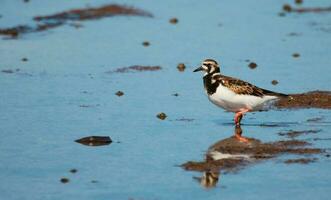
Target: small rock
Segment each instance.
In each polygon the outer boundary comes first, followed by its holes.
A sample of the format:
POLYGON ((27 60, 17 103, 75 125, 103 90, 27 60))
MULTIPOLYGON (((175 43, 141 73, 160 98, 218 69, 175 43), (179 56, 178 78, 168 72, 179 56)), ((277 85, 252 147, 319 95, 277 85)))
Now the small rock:
POLYGON ((184 63, 179 63, 177 67, 178 71, 183 72, 184 71, 186 67, 184 63))
POLYGON ((26 62, 28 61, 28 59, 24 57, 24 58, 21 59, 21 61, 26 62))
POLYGON ((123 96, 124 94, 124 92, 120 91, 118 91, 114 94, 118 96, 123 96))
POLYGON ((71 169, 70 171, 71 173, 75 173, 79 170, 75 169, 71 169))
POLYGON ((324 156, 329 157, 330 157, 330 154, 327 154, 324 156))
POLYGON ((84 145, 91 146, 97 146, 108 145, 112 143, 112 141, 110 137, 108 136, 88 136, 90 137, 86 137, 76 140, 74 141, 76 142, 84 145))
POLYGON ((70 180, 67 178, 62 178, 61 177, 60 182, 65 184, 69 182, 70 180))
POLYGON ((178 19, 176 18, 172 18, 168 21, 172 24, 177 24, 178 23, 178 19))
POLYGON ((141 44, 146 47, 150 45, 151 44, 147 41, 145 41, 141 44))
POLYGON ((277 85, 279 82, 276 80, 272 80, 271 84, 272 82, 272 85, 277 85))
POLYGON ((298 53, 294 53, 291 55, 295 58, 301 57, 300 56, 300 54, 298 53))
POLYGON ((254 62, 250 62, 252 63, 249 63, 248 67, 252 69, 255 69, 258 65, 254 62))
POLYGON ((292 11, 292 7, 288 4, 284 4, 283 6, 283 10, 287 12, 291 12, 292 11))
POLYGON ((303 0, 295 0, 295 3, 298 4, 302 4, 303 2, 303 0))
POLYGON ((162 120, 166 119, 167 115, 166 114, 162 112, 162 113, 157 114, 157 118, 161 119, 162 120))

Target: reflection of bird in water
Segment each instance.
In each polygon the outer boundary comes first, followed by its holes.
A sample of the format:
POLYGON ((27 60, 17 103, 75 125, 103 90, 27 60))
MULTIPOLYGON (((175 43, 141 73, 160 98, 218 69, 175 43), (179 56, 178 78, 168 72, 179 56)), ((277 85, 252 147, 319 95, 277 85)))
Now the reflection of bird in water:
POLYGON ((203 176, 201 177, 194 177, 195 179, 199 181, 202 186, 206 188, 210 188, 215 187, 218 182, 219 178, 220 172, 216 171, 217 172, 209 171, 205 171, 204 173, 203 171, 203 176))
MULTIPOLYGON (((248 144, 239 142, 236 137, 232 137, 221 140, 211 146, 210 146, 205 156, 205 161, 196 164, 192 162, 188 162, 189 164, 183 166, 187 169, 202 171, 203 173, 201 177, 193 177, 198 180, 203 187, 208 188, 215 187, 219 180, 220 172, 221 170, 231 172, 236 171, 242 166, 249 162, 253 159, 250 153, 245 151, 254 148, 254 146, 259 144, 259 141, 252 138, 246 139, 251 142, 248 144)), ((235 126, 235 135, 242 135, 242 130, 240 126, 235 126)))
MULTIPOLYGON (((267 90, 260 88, 249 83, 238 79, 222 75, 218 64, 215 60, 210 59, 206 59, 199 68, 195 69, 194 72, 200 71, 204 72, 203 80, 204 84, 204 87, 210 101, 220 107, 221 107, 227 111, 236 112, 234 120, 236 125, 240 125, 240 122, 243 116, 246 112, 250 112, 264 110, 270 101, 275 100, 281 97, 287 97, 288 95, 267 90)), ((239 137, 240 140, 245 141, 245 139, 239 137)))
MULTIPOLYGON (((250 141, 247 143, 241 142, 234 136, 221 140, 210 146, 205 156, 204 161, 189 161, 183 164, 182 167, 187 170, 194 171, 198 171, 203 173, 201 177, 196 178, 202 186, 208 188, 216 186, 220 179, 219 177, 221 173, 226 173, 237 172, 246 166, 284 154, 307 155, 319 154, 325 151, 323 149, 306 147, 311 143, 297 139, 276 141, 272 142, 268 142, 264 143, 259 140, 252 138, 246 138, 250 141)), ((235 126, 235 135, 243 132, 240 126, 235 126)), ((294 160, 303 160, 299 156, 299 159, 294 160)))

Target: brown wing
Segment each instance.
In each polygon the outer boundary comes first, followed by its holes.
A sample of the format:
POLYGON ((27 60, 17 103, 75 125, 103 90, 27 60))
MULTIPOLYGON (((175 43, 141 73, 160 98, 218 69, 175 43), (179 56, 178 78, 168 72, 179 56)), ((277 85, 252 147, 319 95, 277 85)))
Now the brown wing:
POLYGON ((287 95, 263 89, 253 85, 247 82, 237 79, 234 78, 221 75, 214 78, 222 84, 222 85, 228 88, 234 92, 238 94, 247 95, 252 95, 260 97, 263 97, 264 95, 281 96, 287 96, 287 95))

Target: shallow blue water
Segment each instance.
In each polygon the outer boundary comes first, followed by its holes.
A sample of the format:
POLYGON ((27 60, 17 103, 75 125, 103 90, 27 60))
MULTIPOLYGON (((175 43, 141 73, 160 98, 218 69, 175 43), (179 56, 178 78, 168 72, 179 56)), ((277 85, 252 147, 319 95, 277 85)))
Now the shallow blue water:
MULTIPOLYGON (((261 0, 241 1, 222 0, 198 1, 105 1, 50 1, 32 0, 28 3, 17 1, 3 0, 0 4, 0 28, 22 24, 33 24, 32 18, 37 15, 46 15, 74 8, 103 5, 109 3, 119 3, 143 9, 154 14, 154 18, 132 17, 117 17, 81 22, 84 27, 77 29, 67 25, 44 32, 27 34, 16 40, 0 40, 0 70, 20 68, 19 72, 11 74, 0 73, 0 135, 0 185, 1 199, 157 199, 329 199, 331 159, 320 156, 318 162, 307 165, 286 165, 281 162, 282 158, 254 165, 235 174, 222 175, 216 188, 207 190, 203 188, 192 178, 201 174, 182 170, 178 165, 191 160, 202 161, 209 146, 233 134, 232 113, 227 113, 215 107, 204 97, 201 75, 191 72, 204 58, 213 58, 219 61, 225 74, 247 80, 261 87, 286 93, 294 93, 315 90, 330 90, 330 63, 331 45, 330 28, 331 13, 319 14, 291 14, 284 17, 278 16, 283 4, 290 1, 265 1, 261 0), (77 144, 73 140, 90 135, 109 135, 115 142, 109 146, 88 147, 77 144), (136 64, 141 65, 161 65, 162 71, 118 74, 105 72, 136 64), (183 61, 188 67, 184 73, 177 72, 176 66, 183 61), (246 59, 256 62, 259 66, 254 70, 248 69, 246 59), (163 122, 155 117, 158 112, 165 112, 169 117, 163 122), (167 20, 176 16, 180 22, 173 26, 167 20), (64 185, 58 180, 62 177, 68 177, 71 181, 64 185), (126 94, 120 98, 113 94, 120 89, 126 94), (195 119, 191 122, 175 121, 182 118, 195 119), (145 48, 140 44, 146 40, 152 44, 145 48), (274 87, 270 82, 275 78, 280 83, 274 87), (68 172, 71 168, 79 169, 75 175, 68 172), (299 58, 293 58, 292 53, 301 53, 299 58), (297 37, 287 35, 292 32, 299 33, 297 37), (28 62, 21 62, 22 57, 28 57, 28 62), (178 98, 171 95, 179 92, 178 98), (85 108, 79 105, 90 105, 85 108)), ((306 110, 274 111, 249 114, 244 118, 243 130, 246 136, 268 141, 283 139, 277 132, 291 130, 323 129, 317 136, 323 138, 330 138, 331 115, 329 110, 308 109, 306 110), (322 122, 313 124, 305 120, 322 116, 322 122), (260 124, 285 124, 278 127, 261 127, 260 124)), ((330 140, 313 141, 313 147, 330 148, 330 140)), ((304 2, 304 6, 329 6, 327 1, 304 2)), ((306 135, 299 139, 310 139, 316 136, 306 135)))

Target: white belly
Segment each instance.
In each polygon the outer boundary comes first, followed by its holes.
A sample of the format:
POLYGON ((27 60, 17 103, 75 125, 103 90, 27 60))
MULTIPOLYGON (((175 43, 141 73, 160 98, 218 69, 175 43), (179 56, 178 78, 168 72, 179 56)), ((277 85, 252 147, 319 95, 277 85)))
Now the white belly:
POLYGON ((221 85, 217 88, 217 89, 215 93, 211 95, 208 95, 209 100, 216 105, 223 108, 224 109, 231 112, 238 112, 245 109, 250 109, 248 110, 254 111, 263 110, 269 101, 279 98, 275 96, 268 96, 260 97, 248 95, 239 95, 235 93, 229 89, 221 85))

